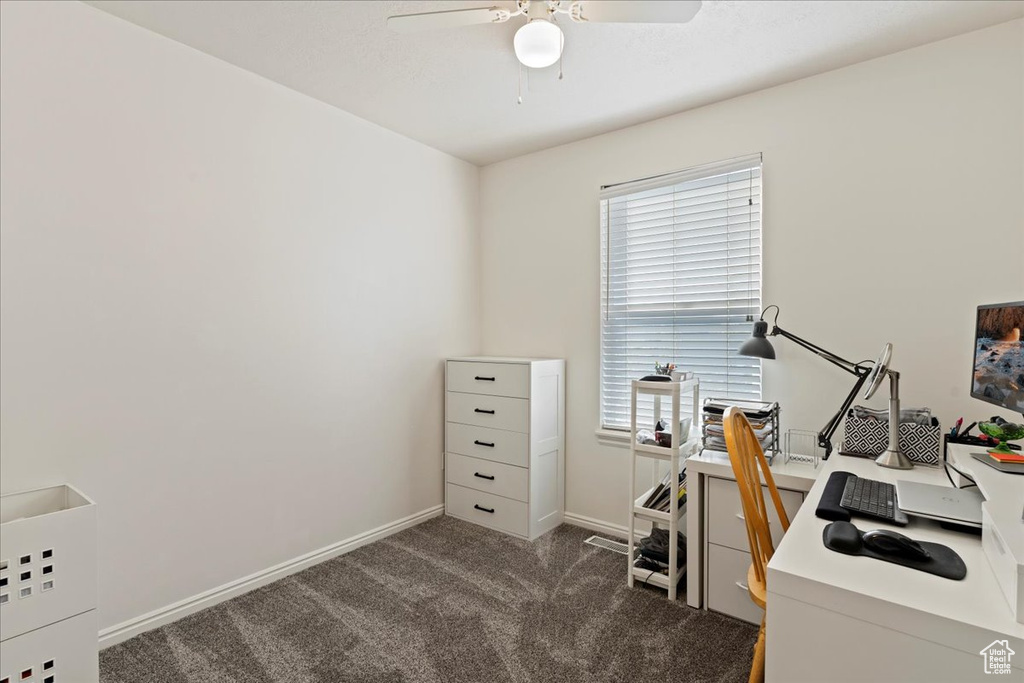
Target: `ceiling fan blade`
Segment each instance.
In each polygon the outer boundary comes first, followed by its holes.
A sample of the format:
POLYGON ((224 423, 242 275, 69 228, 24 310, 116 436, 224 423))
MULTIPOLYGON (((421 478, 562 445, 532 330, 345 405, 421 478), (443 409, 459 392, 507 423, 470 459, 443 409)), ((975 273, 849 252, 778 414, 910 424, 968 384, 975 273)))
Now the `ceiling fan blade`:
POLYGON ((575 4, 580 8, 572 16, 578 16, 580 21, 591 22, 645 23, 687 23, 699 12, 702 2, 697 0, 581 0, 575 4))
POLYGON ((420 31, 490 23, 500 23, 506 21, 509 17, 509 11, 499 7, 476 8, 391 16, 387 20, 387 25, 391 30, 401 33, 411 33, 420 31))

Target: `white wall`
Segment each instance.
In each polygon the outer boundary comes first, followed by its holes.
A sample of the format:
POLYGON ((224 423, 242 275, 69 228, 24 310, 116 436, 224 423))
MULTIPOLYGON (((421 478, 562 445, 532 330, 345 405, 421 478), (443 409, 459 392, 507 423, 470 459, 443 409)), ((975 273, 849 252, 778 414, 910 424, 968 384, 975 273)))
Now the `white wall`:
POLYGON ((108 626, 442 503, 442 357, 478 351, 477 240, 477 168, 80 3, 2 3, 0 285, 2 317, 1 476, 4 493, 69 480, 99 501, 100 626, 108 626))
MULTIPOLYGON (((0 3, 0 193, 0 490, 11 491, 70 480, 100 501, 100 621, 104 628, 441 502, 442 357, 477 352, 559 356, 569 359, 567 508, 573 513, 624 524, 627 451, 597 442, 599 298, 597 187, 761 150, 765 156, 765 301, 781 304, 783 326, 852 358, 873 357, 884 340, 893 341, 906 404, 932 406, 947 423, 961 413, 971 420, 997 411, 967 396, 973 310, 978 303, 1022 298, 1020 262, 1024 252, 1024 22, 1017 21, 690 112, 487 167, 476 168, 79 3, 0 3), (1008 276, 990 272, 1000 261, 1017 270, 1008 276)), ((785 426, 817 429, 848 389, 850 377, 780 340, 778 362, 765 364, 765 396, 782 401, 785 426)))
MULTIPOLYGON (((1021 271, 1024 254, 1024 22, 1019 20, 667 118, 489 166, 481 172, 483 351, 490 354, 531 354, 567 357, 567 511, 618 524, 626 524, 628 451, 597 442, 599 353, 599 186, 757 152, 764 152, 764 302, 782 306, 781 326, 853 360, 874 358, 886 340, 894 344, 894 368, 902 373, 901 393, 905 406, 930 406, 947 426, 961 414, 968 421, 993 415, 998 409, 968 397, 975 306, 1024 298, 1021 271)), ((779 360, 764 363, 764 397, 781 402, 784 428, 819 429, 852 386, 852 377, 782 339, 775 344, 779 360)))

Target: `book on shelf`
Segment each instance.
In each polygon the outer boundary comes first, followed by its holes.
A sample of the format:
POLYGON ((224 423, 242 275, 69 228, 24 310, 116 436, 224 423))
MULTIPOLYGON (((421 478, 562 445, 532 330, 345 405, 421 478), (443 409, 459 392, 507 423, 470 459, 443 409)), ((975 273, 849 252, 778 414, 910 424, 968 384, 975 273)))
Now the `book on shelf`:
MULTIPOLYGON (((671 508, 671 470, 662 479, 643 503, 642 507, 658 511, 669 512, 671 508)), ((679 492, 678 497, 680 506, 684 505, 686 500, 686 487, 687 479, 685 469, 679 473, 679 492)))
POLYGON ((654 500, 656 500, 665 486, 663 483, 659 483, 651 493, 643 504, 643 507, 650 507, 654 500))
MULTIPOLYGON (((652 505, 650 509, 663 512, 670 512, 671 507, 670 504, 670 494, 666 494, 652 505)), ((684 506, 686 501, 686 491, 684 486, 680 486, 679 507, 684 506)))

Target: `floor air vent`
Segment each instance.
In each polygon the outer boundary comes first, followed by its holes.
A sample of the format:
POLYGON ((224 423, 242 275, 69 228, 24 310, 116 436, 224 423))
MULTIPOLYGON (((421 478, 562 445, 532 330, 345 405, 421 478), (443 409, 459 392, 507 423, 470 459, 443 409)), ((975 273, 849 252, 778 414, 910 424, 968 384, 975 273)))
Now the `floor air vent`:
POLYGON ((628 549, 625 543, 609 539, 594 535, 586 539, 584 543, 590 544, 598 547, 625 555, 628 554, 628 549))

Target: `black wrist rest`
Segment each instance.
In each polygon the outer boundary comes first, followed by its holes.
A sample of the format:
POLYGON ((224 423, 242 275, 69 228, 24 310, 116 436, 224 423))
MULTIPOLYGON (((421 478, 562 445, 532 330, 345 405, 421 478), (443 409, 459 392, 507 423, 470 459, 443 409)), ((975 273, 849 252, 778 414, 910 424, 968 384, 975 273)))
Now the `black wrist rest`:
POLYGON ((851 513, 840 505, 843 493, 848 477, 856 475, 845 471, 833 471, 819 500, 816 512, 817 517, 832 521, 850 521, 851 513))
POLYGON ((952 580, 962 580, 967 574, 966 566, 961 557, 951 548, 937 543, 917 541, 932 557, 925 559, 919 559, 880 553, 863 545, 863 534, 856 526, 849 522, 837 521, 827 525, 823 531, 823 542, 826 547, 834 551, 849 555, 862 555, 918 570, 952 580))

